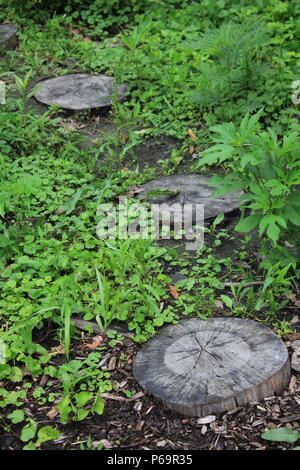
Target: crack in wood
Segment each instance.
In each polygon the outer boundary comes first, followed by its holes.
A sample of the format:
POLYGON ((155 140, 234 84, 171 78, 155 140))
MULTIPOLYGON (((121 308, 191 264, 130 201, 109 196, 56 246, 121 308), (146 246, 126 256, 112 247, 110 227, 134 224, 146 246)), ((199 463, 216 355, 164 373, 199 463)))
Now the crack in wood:
POLYGON ((187 416, 200 416, 222 412, 252 401, 259 401, 265 396, 269 396, 281 392, 288 382, 290 375, 290 367, 287 350, 281 340, 268 328, 251 320, 245 320, 234 318, 214 318, 204 321, 197 318, 183 319, 176 325, 165 327, 165 331, 150 340, 148 344, 138 353, 134 366, 134 375, 144 389, 158 398, 169 408, 187 416), (172 334, 168 335, 169 330, 172 334))

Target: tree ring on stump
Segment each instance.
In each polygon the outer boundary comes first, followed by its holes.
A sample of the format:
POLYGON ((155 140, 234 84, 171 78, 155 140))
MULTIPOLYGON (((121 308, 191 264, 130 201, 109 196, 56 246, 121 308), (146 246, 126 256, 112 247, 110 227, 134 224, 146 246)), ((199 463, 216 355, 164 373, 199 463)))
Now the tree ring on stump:
MULTIPOLYGON (((155 179, 142 185, 137 195, 138 198, 144 198, 151 203, 158 204, 167 204, 169 207, 174 204, 204 204, 204 219, 212 218, 222 213, 226 213, 238 208, 241 201, 242 191, 231 193, 227 193, 221 196, 214 196, 213 194, 218 188, 208 185, 209 177, 197 174, 174 174, 155 179)), ((162 208, 162 213, 169 210, 162 208)))
POLYGON ((115 83, 114 78, 104 75, 96 75, 81 73, 73 73, 43 80, 37 82, 38 89, 34 96, 40 102, 47 105, 56 105, 63 109, 81 111, 96 108, 102 108, 112 105, 112 95, 116 91, 118 101, 125 100, 125 93, 127 86, 123 84, 119 85, 114 91, 115 83))
POLYGON ((133 371, 135 378, 145 391, 157 398, 168 408, 186 416, 206 416, 213 413, 221 413, 251 402, 258 402, 275 393, 280 394, 290 380, 290 363, 287 349, 281 340, 266 326, 254 321, 235 318, 225 318, 221 317, 204 320, 197 318, 182 319, 178 324, 165 327, 146 343, 144 347, 138 352, 133 365, 133 371))

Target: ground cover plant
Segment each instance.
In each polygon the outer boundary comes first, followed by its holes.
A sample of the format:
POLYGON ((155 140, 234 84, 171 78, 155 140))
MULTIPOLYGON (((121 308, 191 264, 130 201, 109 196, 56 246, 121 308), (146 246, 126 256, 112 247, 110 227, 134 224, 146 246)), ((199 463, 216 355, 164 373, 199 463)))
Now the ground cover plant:
POLYGON ((14 22, 18 28, 18 48, 7 52, 0 44, 0 80, 5 83, 6 99, 0 106, 0 432, 2 448, 21 449, 74 448, 78 449, 129 448, 204 449, 212 448, 292 448, 299 435, 299 423, 291 417, 299 415, 299 374, 295 373, 286 395, 260 406, 252 405, 223 416, 210 423, 179 419, 144 395, 132 378, 131 365, 136 350, 162 326, 186 316, 224 315, 255 319, 268 325, 288 342, 299 337, 299 240, 300 210, 299 187, 299 106, 292 101, 293 82, 299 78, 299 2, 291 1, 204 0, 200 2, 144 0, 140 2, 112 0, 46 2, 37 0, 0 2, 0 22, 14 22), (215 174, 210 184, 222 183, 222 190, 244 190, 241 208, 229 216, 221 215, 205 225, 205 245, 196 252, 184 252, 180 243, 137 239, 100 240, 96 232, 100 218, 96 210, 103 202, 116 204, 118 196, 127 195, 133 204, 137 186, 157 176, 182 171, 215 174), (33 97, 37 81, 42 77, 62 75, 70 72, 107 73, 128 86, 126 101, 119 104, 115 96, 107 117, 88 112, 70 115, 55 107, 40 109, 33 97), (150 165, 137 159, 137 147, 166 137, 176 139, 176 146, 150 165), (87 122, 99 128, 98 139, 89 144, 82 130, 87 122), (287 422, 292 437, 284 447, 285 435, 272 433, 274 426, 282 429, 287 422), (104 118, 109 120, 110 131, 101 128, 104 118), (246 437, 234 432, 240 424, 246 437), (195 429, 202 439, 192 437, 195 429), (127 429, 123 436, 118 428, 127 429))

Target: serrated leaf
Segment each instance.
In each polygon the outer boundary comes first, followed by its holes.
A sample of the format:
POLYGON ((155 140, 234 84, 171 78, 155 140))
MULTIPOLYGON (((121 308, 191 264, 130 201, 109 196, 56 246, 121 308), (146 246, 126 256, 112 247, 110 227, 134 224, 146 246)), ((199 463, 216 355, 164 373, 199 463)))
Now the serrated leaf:
POLYGON ((276 242, 279 238, 280 234, 280 230, 278 226, 274 224, 269 224, 267 230, 267 234, 270 239, 274 242, 276 242))
POLYGON ((256 155, 251 153, 247 153, 245 154, 244 154, 240 161, 241 167, 243 169, 249 164, 251 164, 252 166, 259 165, 257 164, 261 163, 261 157, 259 157, 256 155))
POLYGON ((260 222, 262 218, 262 216, 260 215, 251 215, 239 221, 237 225, 235 227, 235 231, 242 232, 249 232, 255 228, 256 227, 257 227, 260 222))
POLYGON ((275 242, 277 241, 280 235, 280 229, 277 225, 283 226, 281 227, 286 228, 286 224, 285 220, 281 217, 276 215, 270 214, 265 216, 261 219, 261 220, 259 224, 259 232, 261 236, 267 229, 267 234, 270 239, 275 242))

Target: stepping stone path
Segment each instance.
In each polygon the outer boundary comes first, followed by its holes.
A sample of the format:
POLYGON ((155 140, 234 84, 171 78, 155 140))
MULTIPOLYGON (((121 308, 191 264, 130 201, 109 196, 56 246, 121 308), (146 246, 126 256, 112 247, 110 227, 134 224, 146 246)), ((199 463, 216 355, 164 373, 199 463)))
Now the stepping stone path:
MULTIPOLYGON (((47 105, 56 105, 61 108, 76 111, 81 111, 96 108, 104 108, 109 106, 113 103, 111 96, 114 91, 114 79, 105 75, 94 75, 82 73, 74 73, 60 76, 39 81, 36 85, 40 87, 35 94, 34 97, 40 102, 47 105)), ((117 92, 118 100, 120 101, 125 99, 125 93, 127 86, 122 84, 118 88, 117 92)))
POLYGON ((0 48, 3 47, 6 49, 13 49, 16 47, 17 43, 17 37, 16 35, 17 31, 17 27, 13 24, 0 24, 0 48))
POLYGON ((219 213, 226 213, 238 208, 241 201, 242 192, 232 193, 228 193, 222 196, 211 196, 216 190, 216 188, 208 185, 208 177, 195 174, 177 174, 168 176, 161 177, 152 181, 148 182, 140 187, 137 198, 146 198, 149 202, 159 204, 166 203, 169 205, 176 203, 184 204, 188 203, 199 204, 204 204, 204 219, 216 217, 219 213), (167 194, 151 195, 153 191, 167 191, 172 193, 167 194))
POLYGON ((249 320, 219 317, 204 321, 198 318, 182 319, 178 324, 165 327, 146 343, 138 353, 133 365, 134 376, 143 389, 161 401, 168 408, 186 416, 205 416, 226 411, 247 403, 259 401, 276 393, 280 394, 290 380, 290 364, 287 349, 281 340, 265 325, 249 320))

